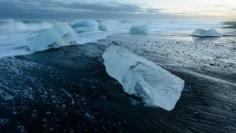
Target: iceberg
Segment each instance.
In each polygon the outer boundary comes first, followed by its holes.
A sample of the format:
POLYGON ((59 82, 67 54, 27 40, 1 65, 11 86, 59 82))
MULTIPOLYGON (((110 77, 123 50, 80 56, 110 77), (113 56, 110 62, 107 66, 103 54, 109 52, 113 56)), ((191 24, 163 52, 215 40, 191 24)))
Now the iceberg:
POLYGON ((148 27, 145 25, 135 25, 131 26, 131 27, 129 31, 130 34, 148 34, 148 27))
POLYGON ((202 29, 196 29, 192 34, 192 36, 203 37, 220 37, 221 35, 219 32, 214 29, 206 29, 208 30, 202 29))
POLYGON ((106 25, 102 22, 98 22, 98 29, 101 31, 107 31, 107 29, 106 25))
POLYGON ((36 35, 28 39, 28 46, 30 50, 30 51, 34 52, 43 51, 52 48, 57 48, 63 46, 76 44, 76 34, 72 28, 67 24, 65 23, 61 23, 63 24, 58 24, 49 29, 43 30, 41 31, 36 35))
POLYGON ((142 97, 146 105, 149 106, 160 107, 166 110, 171 111, 175 106, 181 95, 181 93, 184 87, 184 81, 178 77, 174 75, 152 62, 129 51, 128 50, 117 45, 112 45, 108 48, 107 48, 103 55, 104 63, 106 71, 109 75, 117 80, 122 86, 125 92, 139 97, 142 97))
POLYGON ((100 20, 79 20, 81 21, 76 21, 73 25, 72 23, 72 28, 75 29, 76 32, 79 33, 89 32, 98 31, 107 31, 107 28, 105 24, 100 20))
POLYGON ((90 20, 81 20, 76 22, 74 22, 76 23, 71 26, 75 29, 75 31, 78 33, 82 33, 86 32, 97 31, 98 29, 98 23, 96 21, 90 20))

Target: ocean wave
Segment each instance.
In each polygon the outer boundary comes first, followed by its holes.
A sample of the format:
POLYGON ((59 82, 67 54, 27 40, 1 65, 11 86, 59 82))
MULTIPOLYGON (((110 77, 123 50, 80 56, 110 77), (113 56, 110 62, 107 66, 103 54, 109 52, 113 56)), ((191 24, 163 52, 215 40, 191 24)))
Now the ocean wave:
POLYGON ((37 31, 50 28, 51 26, 52 28, 52 24, 48 22, 36 22, 25 21, 9 20, 3 20, 5 21, 1 21, 0 26, 0 32, 5 33, 11 33, 28 32, 37 31))

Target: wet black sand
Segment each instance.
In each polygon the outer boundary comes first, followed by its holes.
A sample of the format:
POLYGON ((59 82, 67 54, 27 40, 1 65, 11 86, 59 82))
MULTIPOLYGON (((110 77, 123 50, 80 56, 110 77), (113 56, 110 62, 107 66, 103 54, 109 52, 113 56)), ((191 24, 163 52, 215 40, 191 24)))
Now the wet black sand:
POLYGON ((223 82, 218 82, 214 80, 196 75, 185 71, 180 68, 176 70, 174 67, 164 66, 168 70, 185 80, 186 84, 180 100, 173 111, 169 112, 159 108, 143 107, 142 100, 138 98, 125 94, 118 82, 107 75, 103 66, 101 57, 100 57, 105 47, 94 44, 84 46, 71 46, 20 57, 0 59, 0 90, 13 97, 12 99, 8 99, 0 94, 0 129, 1 133, 18 132, 30 132, 34 133, 51 132, 67 132, 71 133, 76 132, 138 132, 142 133, 146 132, 181 133, 202 133, 207 132, 216 133, 232 133, 236 132, 236 86, 223 82), (96 49, 96 52, 91 52, 91 48, 96 49))
POLYGON ((226 28, 236 28, 236 21, 227 21, 225 22, 223 23, 230 26, 226 26, 226 28))

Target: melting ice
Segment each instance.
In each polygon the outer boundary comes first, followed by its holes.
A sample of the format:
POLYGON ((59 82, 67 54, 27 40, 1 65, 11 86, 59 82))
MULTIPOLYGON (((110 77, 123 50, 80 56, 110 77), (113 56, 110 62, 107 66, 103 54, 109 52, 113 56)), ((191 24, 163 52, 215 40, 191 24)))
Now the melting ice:
POLYGON ((193 36, 202 37, 220 37, 221 35, 219 32, 214 29, 210 29, 204 30, 206 29, 196 29, 192 34, 193 36))
POLYGON ((143 98, 144 102, 149 106, 157 106, 169 111, 174 108, 181 95, 181 93, 184 87, 184 81, 178 77, 165 70, 159 66, 152 62, 146 59, 136 55, 133 53, 119 46, 115 45, 111 45, 105 52, 103 55, 104 63, 107 73, 112 77, 119 81, 123 88, 126 93, 132 94, 143 98))
POLYGON ((148 34, 148 29, 147 25, 135 25, 131 26, 131 27, 129 31, 130 34, 148 34))
POLYGON ((30 45, 28 45, 31 51, 35 52, 40 51, 46 50, 52 48, 57 48, 63 46, 69 45, 73 45, 76 44, 76 34, 74 31, 68 24, 64 23, 55 26, 49 29, 44 30, 40 32, 36 35, 30 38, 28 44, 30 45))

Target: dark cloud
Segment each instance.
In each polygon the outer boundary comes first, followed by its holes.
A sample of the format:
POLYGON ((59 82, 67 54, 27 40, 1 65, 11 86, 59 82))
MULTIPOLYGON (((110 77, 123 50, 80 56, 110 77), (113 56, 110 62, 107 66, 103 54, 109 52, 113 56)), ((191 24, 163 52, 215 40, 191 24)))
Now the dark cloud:
POLYGON ((121 12, 138 12, 142 11, 142 8, 136 5, 125 4, 117 3, 108 3, 110 4, 102 3, 80 3, 76 2, 69 4, 62 3, 56 2, 43 2, 42 4, 52 8, 57 8, 59 7, 67 9, 78 9, 82 10, 99 11, 104 11, 121 12))
POLYGON ((79 18, 108 18, 131 17, 137 17, 141 16, 148 17, 152 17, 154 13, 158 11, 159 10, 154 10, 150 11, 146 10, 146 14, 144 10, 144 9, 136 5, 125 4, 117 3, 88 3, 76 2, 68 4, 59 2, 44 0, 21 0, 7 1, 3 0, 1 1, 0 2, 0 18, 79 18))

